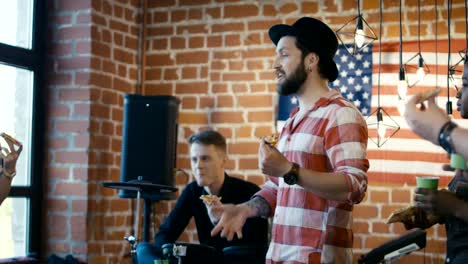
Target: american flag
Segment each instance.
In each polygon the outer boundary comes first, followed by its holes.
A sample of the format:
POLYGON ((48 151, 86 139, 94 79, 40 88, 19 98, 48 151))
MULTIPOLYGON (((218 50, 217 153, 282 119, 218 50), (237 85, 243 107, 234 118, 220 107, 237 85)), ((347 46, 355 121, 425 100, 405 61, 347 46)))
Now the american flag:
MULTIPOLYGON (((403 101, 399 100, 397 91, 399 64, 399 42, 382 44, 380 84, 380 105, 399 126, 400 130, 389 139, 383 146, 379 147, 372 141, 368 140, 368 158, 371 164, 368 173, 370 182, 389 182, 415 184, 415 176, 427 175, 441 176, 441 186, 446 186, 454 172, 442 171, 442 164, 449 162, 446 154, 440 147, 422 139, 411 131, 402 115, 403 101)), ((360 110, 365 118, 374 113, 378 105, 378 89, 379 45, 375 44, 354 57, 347 52, 341 45, 335 57, 339 70, 339 78, 330 84, 330 87, 338 89, 343 96, 355 104, 360 110)), ((408 89, 408 96, 424 90, 432 89, 437 86, 443 88, 437 99, 438 106, 445 110, 448 94, 453 106, 453 118, 455 122, 464 127, 468 127, 468 121, 461 119, 456 107, 456 103, 454 83, 450 83, 449 90, 447 86, 448 42, 444 40, 438 42, 438 53, 435 52, 435 41, 427 41, 421 42, 421 53, 429 70, 424 79, 408 89)), ((459 51, 464 49, 466 45, 465 40, 451 40, 451 60, 450 65, 456 64, 461 58, 459 51)), ((403 63, 408 62, 419 50, 417 42, 403 42, 403 63)), ((278 119, 285 118, 281 111, 288 113, 296 105, 291 105, 292 98, 280 98, 278 119), (284 110, 284 103, 288 103, 289 110, 284 110)), ((406 71, 406 76, 412 83, 416 76, 416 68, 406 71)), ((457 82, 460 81, 463 63, 459 63, 458 71, 457 82)), ((370 128, 368 134, 373 135, 376 131, 370 128)), ((384 121, 388 119, 385 115, 384 121)), ((415 59, 414 64, 418 63, 415 59)))
MULTIPOLYGON (((380 105, 401 128, 391 139, 380 148, 370 141, 368 143, 368 157, 370 161, 369 178, 376 181, 385 182, 394 182, 414 184, 416 176, 426 175, 441 176, 441 186, 445 186, 453 175, 453 172, 442 171, 442 164, 449 162, 446 154, 442 148, 422 139, 411 131, 402 115, 400 107, 404 105, 404 101, 399 100, 397 92, 399 61, 399 43, 384 43, 382 47, 382 55, 380 81, 380 105)), ((468 124, 466 120, 461 119, 459 114, 456 110, 456 103, 454 83, 450 83, 449 90, 447 85, 448 44, 446 40, 437 42, 437 54, 435 51, 436 41, 427 41, 421 42, 421 53, 429 71, 424 78, 408 90, 408 96, 423 91, 432 89, 437 86, 443 88, 437 99, 438 106, 445 110, 447 99, 447 91, 454 108, 453 115, 454 121, 463 126, 468 124)), ((371 104, 374 111, 377 106, 378 76, 379 54, 379 45, 374 45, 372 55, 374 63, 372 77, 373 81, 372 92, 373 96, 371 104)), ((409 66, 417 64, 417 60, 411 60, 419 50, 417 42, 403 42, 403 62, 409 66)), ((456 64, 461 58, 457 51, 465 49, 465 40, 452 40, 451 47, 451 60, 450 65, 456 64)), ((406 78, 413 84, 417 78, 416 73, 417 67, 407 67, 406 78)), ((462 62, 458 67, 460 74, 464 66, 462 62)), ((460 81, 461 74, 456 79, 460 81)))
POLYGON ((372 61, 372 45, 367 46, 359 53, 355 55, 350 55, 344 46, 340 45, 335 56, 335 61, 337 65, 339 72, 338 78, 334 81, 330 83, 330 87, 333 88, 338 89, 345 98, 354 103, 364 116, 369 115, 371 110, 372 90, 372 70, 373 66, 372 61))

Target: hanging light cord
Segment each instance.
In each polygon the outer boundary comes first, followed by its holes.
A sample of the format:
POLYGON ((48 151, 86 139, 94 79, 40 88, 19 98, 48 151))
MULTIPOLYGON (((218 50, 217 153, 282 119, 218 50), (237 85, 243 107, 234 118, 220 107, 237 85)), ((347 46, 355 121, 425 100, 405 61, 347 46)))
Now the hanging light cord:
POLYGON ((451 32, 450 34, 451 28, 451 4, 452 0, 448 0, 447 3, 448 8, 447 12, 448 18, 447 22, 448 24, 448 54, 447 73, 447 101, 450 102, 450 96, 449 92, 450 84, 450 72, 451 52, 451 32))
POLYGON ((467 2, 466 0, 464 1, 465 11, 464 9, 465 15, 465 35, 466 41, 465 46, 466 44, 465 51, 465 58, 464 58, 466 61, 468 54, 468 12, 467 14, 468 10, 467 2))
POLYGON ((400 47, 399 61, 400 67, 400 71, 403 66, 402 59, 402 1, 400 0, 399 3, 399 21, 400 37, 399 35, 400 41, 399 45, 400 47))
POLYGON ((421 11, 420 10, 420 0, 418 0, 418 51, 421 56, 421 52, 420 35, 420 25, 421 27, 420 15, 421 11))
POLYGON ((382 10, 383 0, 380 0, 380 17, 379 24, 380 28, 379 33, 379 56, 378 75, 378 107, 380 110, 380 83, 381 69, 382 45, 381 47, 382 33, 382 10))
POLYGON ((357 1, 358 9, 358 17, 362 16, 361 15, 360 8, 360 0, 357 1))
POLYGON ((437 0, 434 0, 435 12, 435 42, 436 66, 436 87, 438 87, 438 9, 437 0))

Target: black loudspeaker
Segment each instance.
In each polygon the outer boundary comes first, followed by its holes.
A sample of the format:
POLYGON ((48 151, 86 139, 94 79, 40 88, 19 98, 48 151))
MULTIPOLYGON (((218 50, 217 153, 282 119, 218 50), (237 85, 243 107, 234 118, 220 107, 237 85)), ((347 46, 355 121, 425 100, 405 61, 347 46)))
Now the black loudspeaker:
MULTIPOLYGON (((175 184, 174 175, 174 169, 176 165, 177 136, 178 126, 178 110, 180 102, 176 97, 170 96, 146 96, 131 94, 124 95, 124 110, 122 134, 121 177, 121 182, 130 182, 140 180, 149 183, 174 187, 175 184)), ((149 198, 152 200, 164 200, 173 198, 170 193, 159 193, 157 190, 149 193, 142 193, 142 198, 149 198)), ((119 197, 124 198, 137 198, 137 192, 128 190, 120 190, 119 197)))

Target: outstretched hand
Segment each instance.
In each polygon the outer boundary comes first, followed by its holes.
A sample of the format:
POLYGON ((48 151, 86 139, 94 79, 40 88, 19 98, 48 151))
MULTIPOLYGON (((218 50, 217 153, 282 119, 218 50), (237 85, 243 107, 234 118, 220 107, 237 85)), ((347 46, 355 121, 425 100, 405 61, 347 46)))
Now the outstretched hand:
POLYGON ((225 204, 223 207, 223 211, 219 221, 212 231, 210 236, 215 236, 220 234, 221 237, 225 238, 229 241, 233 240, 235 234, 240 240, 242 237, 242 229, 248 217, 247 215, 246 208, 244 208, 242 204, 238 205, 229 204, 225 204))

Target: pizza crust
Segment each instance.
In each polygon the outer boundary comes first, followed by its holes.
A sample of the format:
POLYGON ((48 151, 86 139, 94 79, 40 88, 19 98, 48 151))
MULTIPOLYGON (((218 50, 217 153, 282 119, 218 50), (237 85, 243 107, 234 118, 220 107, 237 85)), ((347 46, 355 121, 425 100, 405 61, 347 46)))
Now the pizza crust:
POLYGON ((219 197, 215 195, 209 194, 207 195, 201 195, 200 198, 204 203, 210 206, 212 205, 216 202, 220 202, 222 197, 219 197))

